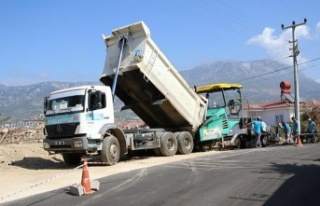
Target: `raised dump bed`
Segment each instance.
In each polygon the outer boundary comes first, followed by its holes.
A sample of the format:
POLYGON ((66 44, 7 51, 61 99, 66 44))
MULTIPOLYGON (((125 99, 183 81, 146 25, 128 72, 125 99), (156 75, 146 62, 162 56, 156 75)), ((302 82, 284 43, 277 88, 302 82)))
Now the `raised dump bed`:
POLYGON ((161 51, 151 38, 149 28, 142 22, 138 22, 112 31, 112 35, 103 38, 107 47, 107 54, 103 73, 101 76, 100 81, 106 85, 112 87, 114 79, 118 79, 114 91, 116 96, 122 100, 126 107, 132 110, 147 124, 152 128, 160 127, 167 128, 178 128, 182 130, 195 131, 201 125, 205 118, 207 105, 207 101, 199 96, 180 74, 161 51), (125 42, 123 45, 122 40, 125 42))

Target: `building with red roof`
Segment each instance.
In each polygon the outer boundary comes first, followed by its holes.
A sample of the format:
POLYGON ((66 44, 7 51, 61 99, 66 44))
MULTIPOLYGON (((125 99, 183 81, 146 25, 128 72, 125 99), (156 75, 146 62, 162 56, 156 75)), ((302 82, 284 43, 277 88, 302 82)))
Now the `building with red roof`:
MULTIPOLYGON (((294 106, 294 102, 291 101, 287 99, 283 99, 281 100, 275 100, 260 104, 255 104, 243 105, 243 116, 246 117, 256 118, 256 117, 260 116, 264 122, 268 125, 278 125, 276 124, 282 121, 286 122, 290 122, 292 116, 294 116, 295 112, 294 106)), ((300 102, 300 113, 301 113, 307 108, 311 108, 319 106, 320 108, 320 101, 316 101, 314 100, 312 101, 306 101, 300 102)))

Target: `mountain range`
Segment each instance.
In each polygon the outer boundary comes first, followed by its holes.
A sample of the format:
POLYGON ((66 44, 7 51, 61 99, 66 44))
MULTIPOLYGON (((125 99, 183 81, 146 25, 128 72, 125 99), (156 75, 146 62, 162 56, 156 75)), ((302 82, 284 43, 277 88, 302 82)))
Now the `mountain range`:
MULTIPOLYGON (((289 81, 292 85, 291 90, 294 97, 294 76, 292 67, 272 60, 261 60, 257 61, 219 61, 200 65, 189 70, 179 71, 192 88, 194 85, 199 86, 212 83, 238 83, 243 85, 242 95, 244 100, 253 103, 261 103, 280 99, 280 83, 283 81, 289 81)), ((53 91, 60 89, 76 86, 91 84, 98 85, 102 83, 98 82, 75 82, 77 83, 51 81, 53 82, 44 82, 23 86, 10 86, 0 85, 0 114, 3 117, 11 117, 11 121, 23 120, 29 118, 35 118, 43 113, 43 99, 53 91)), ((303 71, 299 71, 299 75, 300 101, 307 100, 320 100, 320 93, 318 90, 320 83, 304 75, 303 71)), ((122 103, 118 100, 115 101, 115 109, 120 109, 122 103)))

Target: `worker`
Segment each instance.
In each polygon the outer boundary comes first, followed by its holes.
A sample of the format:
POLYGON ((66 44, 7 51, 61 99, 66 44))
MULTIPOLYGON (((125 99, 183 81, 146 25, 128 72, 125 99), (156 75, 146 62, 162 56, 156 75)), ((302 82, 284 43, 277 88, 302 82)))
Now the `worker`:
POLYGON ((308 121, 308 127, 307 131, 310 135, 311 133, 312 138, 311 136, 312 139, 310 140, 315 143, 316 142, 315 139, 316 141, 315 137, 316 125, 314 121, 313 122, 311 118, 309 118, 308 121))
POLYGON ((258 147, 262 147, 261 144, 260 137, 261 139, 262 126, 261 117, 258 116, 256 121, 255 119, 252 123, 253 127, 254 126, 253 130, 254 128, 255 140, 255 145, 256 149, 258 147))
POLYGON ((290 143, 290 136, 291 130, 289 125, 283 121, 282 120, 281 125, 284 131, 287 144, 288 143, 290 143))
POLYGON ((299 131, 298 122, 297 120, 293 115, 292 118, 291 118, 293 122, 292 130, 293 142, 295 146, 297 144, 297 140, 299 131))

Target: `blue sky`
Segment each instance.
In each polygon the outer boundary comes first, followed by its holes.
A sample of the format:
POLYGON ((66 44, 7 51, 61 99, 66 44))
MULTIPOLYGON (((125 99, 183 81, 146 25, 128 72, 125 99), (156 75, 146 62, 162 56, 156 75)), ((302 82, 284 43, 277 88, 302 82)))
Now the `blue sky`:
POLYGON ((291 30, 282 30, 280 25, 290 26, 292 22, 301 23, 307 18, 307 24, 296 28, 295 35, 299 42, 300 55, 298 57, 298 63, 302 63, 299 68, 308 76, 320 82, 320 17, 319 13, 320 1, 282 0, 231 0, 227 1, 219 0, 119 0, 115 1, 101 0, 90 1, 86 0, 0 0, 0 84, 8 85, 27 85, 47 81, 64 81, 68 82, 87 81, 98 81, 103 69, 106 50, 101 34, 110 35, 113 29, 140 21, 144 21, 151 31, 151 37, 177 69, 181 71, 191 69, 199 65, 215 61, 225 60, 250 61, 265 59, 275 60, 292 65, 292 58, 289 58, 291 45, 287 42, 292 38, 291 30))

